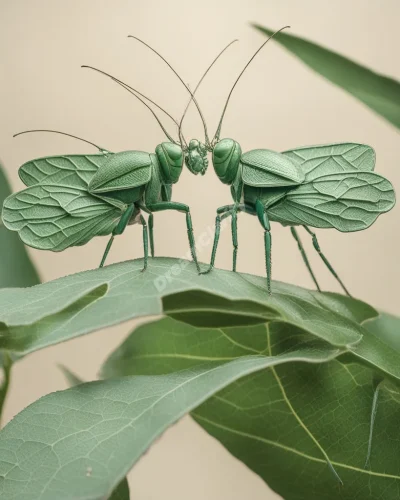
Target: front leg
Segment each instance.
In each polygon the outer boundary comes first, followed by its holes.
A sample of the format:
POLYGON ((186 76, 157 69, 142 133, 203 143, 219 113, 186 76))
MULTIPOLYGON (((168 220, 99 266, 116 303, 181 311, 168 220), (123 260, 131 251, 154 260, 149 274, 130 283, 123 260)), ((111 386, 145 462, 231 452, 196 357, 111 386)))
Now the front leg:
POLYGON ((218 244, 219 243, 220 231, 221 222, 227 217, 232 216, 232 223, 231 227, 232 231, 233 253, 233 271, 236 272, 236 260, 238 244, 237 235, 237 212, 245 209, 245 205, 234 204, 223 206, 217 209, 217 214, 215 224, 215 232, 212 252, 210 264, 208 269, 200 274, 206 274, 210 272, 213 268, 215 264, 215 261, 218 244))
POLYGON ((197 270, 200 274, 200 267, 198 262, 192 224, 191 216, 189 207, 187 205, 176 202, 169 201, 165 202, 157 202, 146 206, 152 212, 162 211, 169 210, 174 210, 186 213, 186 222, 189 242, 191 254, 193 260, 196 265, 197 270))

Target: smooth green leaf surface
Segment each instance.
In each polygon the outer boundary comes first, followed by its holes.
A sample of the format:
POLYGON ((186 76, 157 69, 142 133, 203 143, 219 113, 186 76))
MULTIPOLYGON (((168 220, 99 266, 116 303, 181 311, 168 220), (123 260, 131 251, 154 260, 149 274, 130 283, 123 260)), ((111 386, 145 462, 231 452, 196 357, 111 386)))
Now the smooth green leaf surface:
POLYGON ((248 356, 222 364, 206 364, 187 370, 162 376, 136 376, 89 383, 43 397, 18 414, 0 433, 0 498, 6 500, 101 500, 108 497, 133 465, 164 430, 215 393, 242 377, 274 365, 296 360, 306 363, 316 363, 327 362, 342 351, 323 342, 311 343, 309 339, 294 350, 278 356, 248 356))
POLYGON ((360 342, 364 331, 359 322, 378 315, 374 309, 363 302, 336 294, 320 293, 277 282, 272 285, 273 296, 267 295, 266 278, 220 270, 215 270, 207 275, 198 275, 192 262, 168 258, 156 258, 151 260, 147 272, 141 272, 142 260, 129 261, 69 276, 28 289, 0 290, 0 348, 21 353, 26 353, 134 318, 165 313, 183 321, 197 326, 223 327, 235 324, 248 325, 273 321, 292 325, 340 347, 344 347, 360 342))
MULTIPOLYGON (((400 392, 397 386, 387 385, 380 391, 372 436, 369 467, 365 468, 369 444, 375 372, 371 369, 355 362, 359 359, 352 354, 345 354, 326 364, 313 366, 293 362, 258 372, 242 378, 209 399, 192 413, 197 422, 216 438, 233 454, 263 478, 270 486, 287 500, 322 499, 396 499, 400 490, 400 446, 398 426, 398 416, 400 412, 400 392), (326 463, 327 456, 344 484, 340 487, 336 477, 326 463)), ((108 377, 137 374, 170 373, 183 368, 195 367, 205 361, 218 363, 220 360, 260 353, 280 356, 289 353, 299 341, 306 340, 303 334, 292 327, 285 329, 262 325, 244 328, 207 329, 194 327, 167 318, 138 327, 109 358, 103 367, 102 375, 108 377)), ((385 315, 367 323, 374 337, 397 336, 400 319, 385 315)), ((397 350, 397 365, 400 365, 400 350, 397 350)))
POLYGON ((365 323, 364 326, 367 331, 358 345, 351 349, 352 353, 362 362, 366 362, 393 378, 400 380, 400 318, 384 313, 380 313, 379 317, 365 323))
MULTIPOLYGON (((0 288, 30 286, 40 283, 40 280, 23 244, 17 234, 5 228, 0 219, 0 288)), ((7 179, 1 165, 0 166, 0 210, 5 198, 11 194, 11 190, 7 179)))
MULTIPOLYGON (((114 490, 108 500, 130 500, 129 484, 125 477, 120 483, 114 490)), ((63 365, 59 365, 60 370, 62 371, 67 381, 72 388, 85 382, 68 368, 63 365)))
MULTIPOLYGON (((400 128, 400 83, 392 78, 379 74, 341 55, 307 40, 303 38, 285 33, 280 33, 273 38, 307 65, 333 83, 341 87, 398 128, 400 128)), ((264 34, 270 36, 274 31, 257 24, 252 25, 264 34)))

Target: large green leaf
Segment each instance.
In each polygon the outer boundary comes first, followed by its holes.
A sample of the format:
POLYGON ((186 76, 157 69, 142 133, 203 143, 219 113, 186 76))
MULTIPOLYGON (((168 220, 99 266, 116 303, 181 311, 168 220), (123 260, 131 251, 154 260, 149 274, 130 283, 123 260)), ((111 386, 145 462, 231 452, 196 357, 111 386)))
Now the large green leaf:
MULTIPOLYGON (((23 244, 16 233, 8 230, 3 226, 0 219, 0 288, 30 286, 40 283, 40 280, 23 244)), ((2 206, 4 199, 11 194, 11 190, 3 169, 0 164, 0 210, 2 206)))
POLYGON ((366 330, 361 341, 351 349, 353 355, 357 356, 357 361, 366 362, 373 367, 377 368, 385 374, 392 378, 400 379, 400 318, 382 312, 379 317, 365 323, 364 325, 366 330))
MULTIPOLYGON (((400 128, 400 83, 393 79, 375 72, 343 56, 300 37, 284 33, 280 33, 273 38, 314 70, 358 99, 398 128, 400 128)), ((274 31, 254 23, 253 26, 264 34, 270 36, 274 31)))
POLYGON ((268 295, 265 278, 219 270, 215 270, 207 276, 197 274, 195 266, 187 261, 167 258, 154 258, 151 262, 147 271, 142 273, 142 260, 129 261, 69 276, 27 289, 0 290, 0 348, 26 353, 134 318, 165 313, 188 323, 201 326, 217 327, 258 324, 268 321, 290 324, 338 346, 354 345, 362 339, 363 329, 358 323, 377 315, 375 310, 362 302, 339 295, 309 291, 298 287, 277 282, 272 283, 273 296, 268 295))
MULTIPOLYGON (((113 491, 111 495, 107 500, 130 500, 130 494, 128 481, 125 477, 113 491)), ((59 365, 60 370, 62 371, 67 381, 71 387, 74 387, 84 383, 84 381, 67 367, 63 365, 59 365)))
MULTIPOLYGON (((38 284, 40 280, 35 268, 30 259, 24 245, 16 233, 11 232, 4 227, 0 218, 0 288, 31 286, 38 284)), ((0 363, 3 379, 0 388, 0 420, 2 415, 3 410, 10 384, 12 364, 16 357, 4 351, 0 351, 0 363)), ((11 189, 2 166, 0 163, 0 211, 5 198, 11 194, 11 189)))
POLYGON ((295 360, 310 363, 328 362, 342 351, 324 342, 298 336, 297 346, 290 336, 286 339, 294 346, 290 351, 274 356, 248 356, 222 364, 206 364, 173 374, 157 376, 136 376, 89 383, 43 397, 18 414, 0 433, 0 498, 6 500, 101 500, 107 497, 151 444, 169 426, 217 392, 242 377, 269 367, 295 360))
MULTIPOLYGON (((400 413, 400 392, 397 387, 385 385, 379 394, 375 424, 372 433, 370 426, 373 409, 375 371, 357 362, 360 355, 346 354, 324 365, 312 366, 294 362, 257 372, 235 382, 197 408, 192 414, 199 424, 222 443, 233 454, 245 463, 287 500, 302 500, 306 498, 331 499, 396 499, 400 486, 400 444, 398 426, 398 417, 400 413), (336 476, 326 464, 326 456, 344 484, 339 488, 336 476), (369 468, 365 468, 369 446, 371 445, 369 468)), ((205 361, 218 363, 223 360, 260 353, 278 356, 288 353, 302 336, 301 332, 291 327, 285 329, 262 325, 245 328, 201 329, 166 318, 152 324, 142 325, 112 354, 103 367, 102 376, 109 377, 125 375, 170 373, 185 368, 196 367, 205 361)), ((400 324, 400 318, 383 316, 367 324, 374 338, 396 337, 400 324)), ((392 355, 400 366, 400 350, 393 346, 392 355)), ((372 336, 366 331, 363 340, 372 336)))

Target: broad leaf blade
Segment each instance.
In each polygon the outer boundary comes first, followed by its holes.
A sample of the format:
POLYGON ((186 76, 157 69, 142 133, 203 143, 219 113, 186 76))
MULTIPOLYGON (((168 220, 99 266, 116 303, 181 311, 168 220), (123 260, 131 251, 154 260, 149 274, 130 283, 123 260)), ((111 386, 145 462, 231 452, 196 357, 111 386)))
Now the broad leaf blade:
POLYGON ((45 396, 21 412, 0 432, 0 455, 2 486, 0 497, 6 500, 70 500, 103 500, 116 487, 133 465, 166 428, 214 394, 241 377, 293 359, 307 363, 319 363, 329 361, 341 351, 328 345, 315 346, 305 344, 286 356, 257 356, 245 357, 220 365, 203 365, 192 369, 168 375, 127 377, 83 384, 77 387, 45 396))
MULTIPOLYGON (((114 490, 108 500, 130 500, 129 484, 125 477, 120 483, 114 490)), ((59 365, 60 370, 62 371, 67 381, 72 388, 85 382, 68 368, 63 365, 59 365)))
MULTIPOLYGON (((265 355, 268 349, 268 338, 266 332, 266 324, 245 327, 209 328, 195 327, 175 320, 171 318, 164 318, 160 320, 142 325, 135 329, 121 345, 111 354, 102 367, 101 376, 105 378, 134 375, 154 375, 170 373, 199 366, 205 363, 214 363, 218 364, 231 361, 244 356, 255 355, 265 355)), ((315 344, 316 340, 312 335, 308 335, 301 329, 281 323, 273 323, 269 328, 275 332, 275 341, 280 343, 282 353, 286 356, 309 343, 315 344)), ((330 349, 335 348, 326 344, 321 344, 330 349)))
MULTIPOLYGON (((344 499, 364 498, 372 500, 380 497, 380 492, 385 491, 385 498, 396 498, 396 492, 400 485, 400 449, 397 419, 400 409, 400 395, 396 386, 381 390, 371 444, 370 471, 364 468, 368 451, 375 374, 374 370, 356 363, 360 356, 348 353, 324 365, 313 366, 296 363, 290 363, 250 375, 232 384, 197 408, 192 414, 200 425, 221 442, 231 453, 244 462, 287 500, 301 500, 305 498, 344 499), (338 488, 336 476, 326 467, 325 452, 344 484, 342 488, 338 488)), ((306 341, 304 333, 293 328, 272 323, 267 331, 264 325, 242 328, 211 329, 197 328, 167 318, 138 327, 108 359, 102 370, 103 376, 161 373, 170 373, 183 368, 195 367, 206 360, 218 363, 223 358, 246 356, 250 353, 272 354, 276 357, 287 354, 298 342, 306 341)), ((366 323, 376 338, 395 337, 400 321, 387 316, 366 323)), ((397 345, 393 345, 392 359, 387 361, 387 368, 395 364, 394 353, 397 345)), ((364 338, 354 349, 358 349, 370 334, 366 329, 364 338)), ((397 348, 396 363, 400 366, 400 350, 397 348)), ((384 349, 377 357, 382 360, 385 354, 384 349)), ((373 359, 367 362, 374 368, 373 359)))
POLYGON ((363 311, 364 320, 376 316, 377 312, 365 303, 333 294, 324 294, 277 282, 273 283, 273 296, 268 295, 265 278, 219 270, 215 270, 207 276, 199 276, 193 264, 182 260, 166 258, 154 258, 147 272, 143 273, 141 259, 117 264, 69 276, 28 289, 0 290, 0 348, 21 353, 27 353, 109 326, 139 317, 163 314, 171 314, 176 318, 192 324, 202 324, 208 315, 207 326, 221 327, 240 321, 242 325, 260 323, 270 320, 277 320, 300 328, 339 347, 344 347, 359 342, 364 332, 352 311, 353 307, 363 311))
POLYGON ((400 318, 386 313, 380 313, 379 317, 365 323, 366 332, 359 344, 350 350, 360 362, 366 362, 390 377, 399 380, 400 378, 400 318))
MULTIPOLYGON (((284 33, 280 33, 273 38, 312 69, 351 94, 398 128, 400 128, 400 83, 393 79, 375 72, 343 56, 300 37, 284 33)), ((252 25, 264 34, 270 36, 274 31, 257 24, 252 25)))
MULTIPOLYGON (((22 242, 16 233, 10 231, 4 227, 0 219, 0 288, 30 286, 40 283, 40 279, 34 267, 22 242)), ((2 208, 4 200, 12 193, 7 179, 0 164, 0 209, 2 208)))
POLYGON ((394 400, 389 393, 382 393, 379 403, 372 443, 372 450, 369 470, 365 466, 368 450, 373 394, 373 375, 369 369, 358 365, 344 365, 337 360, 328 364, 308 369, 298 364, 292 364, 256 375, 234 384, 208 401, 192 414, 199 423, 234 455, 264 479, 273 489, 287 500, 302 500, 306 498, 320 498, 326 500, 353 500, 357 498, 372 500, 379 498, 397 498, 400 485, 398 426, 399 403, 394 400), (340 487, 314 446, 314 439, 327 454, 344 484, 340 487))

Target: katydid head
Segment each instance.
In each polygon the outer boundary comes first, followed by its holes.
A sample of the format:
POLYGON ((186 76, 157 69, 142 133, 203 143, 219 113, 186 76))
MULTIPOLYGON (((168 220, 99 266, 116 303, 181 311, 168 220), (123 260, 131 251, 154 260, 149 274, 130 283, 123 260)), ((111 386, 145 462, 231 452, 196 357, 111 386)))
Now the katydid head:
POLYGON ((207 149, 205 145, 196 139, 192 139, 189 143, 187 150, 185 152, 185 161, 186 165, 191 172, 196 175, 200 173, 203 175, 205 174, 208 166, 207 149))

